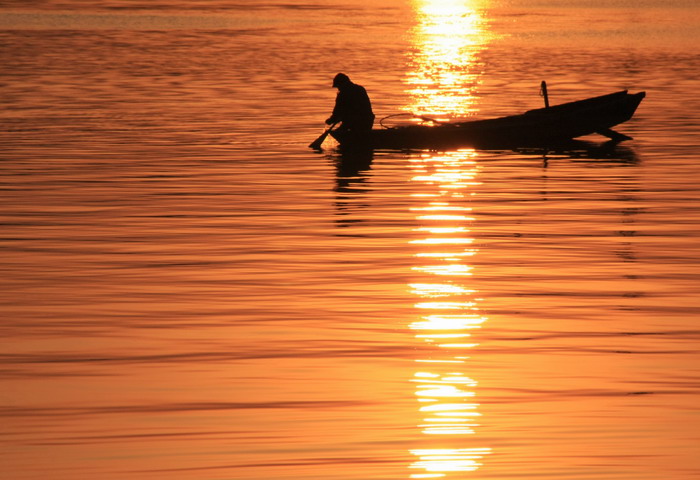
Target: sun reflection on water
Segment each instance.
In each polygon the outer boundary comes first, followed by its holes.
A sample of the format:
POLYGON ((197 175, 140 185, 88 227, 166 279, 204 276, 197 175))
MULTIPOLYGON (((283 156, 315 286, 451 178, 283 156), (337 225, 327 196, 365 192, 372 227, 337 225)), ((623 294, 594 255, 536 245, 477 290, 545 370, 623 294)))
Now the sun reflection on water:
POLYGON ((473 267, 463 262, 479 252, 470 236, 472 217, 461 214, 472 210, 465 205, 471 195, 470 188, 477 184, 478 168, 472 158, 477 154, 472 150, 460 150, 438 155, 424 155, 412 161, 413 181, 417 188, 414 196, 419 205, 411 209, 420 225, 415 230, 415 238, 409 242, 420 250, 415 253, 416 265, 412 268, 417 274, 426 276, 426 283, 413 283, 409 287, 419 300, 414 306, 419 315, 409 324, 417 339, 431 346, 429 355, 415 360, 420 367, 413 377, 421 421, 418 427, 430 440, 429 444, 440 448, 412 449, 411 454, 418 458, 409 467, 417 472, 410 475, 412 479, 445 477, 451 472, 473 471, 479 468, 481 460, 491 449, 484 447, 466 448, 479 425, 479 404, 475 401, 478 382, 464 372, 468 358, 466 351, 478 345, 472 338, 472 332, 487 320, 478 309, 478 292, 468 288, 468 281, 473 272, 473 267))
MULTIPOLYGON (((468 350, 479 345, 471 335, 487 320, 478 310, 478 293, 468 286, 474 268, 465 262, 478 253, 471 233, 474 220, 468 203, 479 180, 475 150, 464 149, 440 154, 425 154, 411 159, 414 205, 411 209, 418 224, 410 244, 416 248, 413 270, 420 279, 408 287, 419 300, 414 306, 418 315, 409 325, 418 340, 427 344, 429 353, 415 360, 419 368, 412 378, 421 421, 417 426, 426 437, 425 448, 412 449, 411 454, 416 458, 410 466, 412 479, 438 478, 477 470, 490 448, 478 444, 477 432, 480 417, 477 393, 478 381, 467 374, 468 350)), ((469 0, 414 0, 418 21, 414 38, 415 49, 406 81, 412 101, 405 109, 417 114, 438 116, 440 120, 474 114, 474 97, 480 75, 478 57, 487 40, 483 18, 469 0)))
POLYGON ((479 55, 489 38, 486 28, 484 17, 471 0, 413 0, 418 19, 414 32, 414 41, 415 49, 412 55, 406 81, 409 87, 407 91, 412 100, 411 104, 406 106, 406 110, 418 115, 431 115, 439 119, 447 119, 455 115, 466 116, 475 113, 474 96, 481 74, 479 55))

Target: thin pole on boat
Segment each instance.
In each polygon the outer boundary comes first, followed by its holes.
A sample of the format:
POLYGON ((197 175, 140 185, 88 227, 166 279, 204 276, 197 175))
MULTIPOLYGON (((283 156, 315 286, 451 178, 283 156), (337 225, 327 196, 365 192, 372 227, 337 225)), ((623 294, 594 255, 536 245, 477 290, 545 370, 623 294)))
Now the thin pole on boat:
POLYGON ((544 97, 545 107, 545 108, 549 108, 549 101, 547 89, 546 81, 541 81, 541 86, 540 95, 544 97))

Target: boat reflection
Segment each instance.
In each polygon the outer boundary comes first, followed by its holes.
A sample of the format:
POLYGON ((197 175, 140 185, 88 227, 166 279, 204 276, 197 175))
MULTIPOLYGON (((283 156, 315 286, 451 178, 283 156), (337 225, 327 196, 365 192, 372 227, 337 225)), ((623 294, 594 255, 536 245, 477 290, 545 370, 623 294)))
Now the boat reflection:
POLYGON ((336 168, 335 187, 336 226, 343 228, 352 226, 362 222, 362 216, 355 215, 361 209, 366 208, 370 205, 359 200, 358 194, 365 194, 371 191, 366 184, 374 157, 373 150, 340 150, 326 157, 336 168))
POLYGON ((339 147, 336 154, 330 157, 336 166, 338 178, 351 177, 356 176, 365 171, 370 170, 374 159, 374 150, 370 149, 350 149, 339 147))
MULTIPOLYGON (((479 312, 477 292, 469 288, 469 279, 473 272, 468 260, 478 253, 470 234, 473 222, 469 201, 478 177, 477 153, 470 148, 441 154, 423 153, 410 157, 415 205, 412 209, 418 226, 411 243, 415 248, 415 281, 409 287, 418 300, 415 304, 416 318, 410 325, 418 341, 428 345, 427 354, 416 359, 417 368, 412 379, 421 422, 418 427, 424 436, 421 447, 410 450, 415 459, 410 465, 411 478, 441 478, 476 470, 490 450, 475 439, 480 415, 476 389, 478 381, 466 373, 469 350, 477 345, 471 335, 487 319, 479 312)), ((480 55, 488 40, 484 18, 469 0, 414 0, 417 22, 413 37, 414 50, 411 55, 406 80, 410 101, 403 110, 441 120, 474 115, 476 92, 481 74, 480 55)))
POLYGON ((548 166, 551 160, 561 159, 584 162, 607 163, 619 165, 636 165, 641 161, 635 150, 627 146, 624 146, 614 141, 599 143, 580 140, 572 140, 558 146, 550 148, 519 148, 514 150, 515 154, 537 156, 542 158, 544 166, 548 166))

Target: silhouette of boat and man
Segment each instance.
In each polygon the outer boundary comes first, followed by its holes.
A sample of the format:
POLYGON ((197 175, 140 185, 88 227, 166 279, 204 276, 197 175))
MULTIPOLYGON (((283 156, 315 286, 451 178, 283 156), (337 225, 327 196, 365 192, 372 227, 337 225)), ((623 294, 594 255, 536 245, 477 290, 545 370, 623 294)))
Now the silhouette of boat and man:
POLYGON ((545 98, 545 107, 510 116, 481 120, 441 122, 416 115, 428 123, 379 128, 373 128, 375 118, 369 97, 365 88, 354 82, 345 73, 338 73, 333 80, 333 85, 338 91, 333 111, 325 123, 330 126, 308 147, 319 150, 329 134, 345 149, 434 149, 467 147, 482 148, 557 147, 576 138, 596 133, 606 137, 615 144, 632 138, 611 129, 630 119, 645 96, 645 91, 632 94, 625 90, 577 101, 550 106, 546 83, 542 81, 542 91, 545 98))

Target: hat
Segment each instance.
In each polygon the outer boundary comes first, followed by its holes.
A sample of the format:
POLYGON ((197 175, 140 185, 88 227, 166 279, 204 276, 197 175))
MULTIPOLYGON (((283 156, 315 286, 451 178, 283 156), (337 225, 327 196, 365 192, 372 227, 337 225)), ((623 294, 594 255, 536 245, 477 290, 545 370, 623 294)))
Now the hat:
POLYGON ((348 76, 343 73, 339 73, 334 77, 332 86, 337 88, 338 87, 343 84, 351 83, 350 82, 350 80, 348 76))

